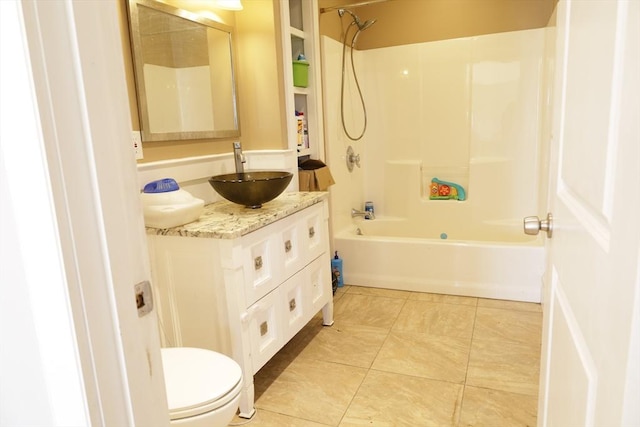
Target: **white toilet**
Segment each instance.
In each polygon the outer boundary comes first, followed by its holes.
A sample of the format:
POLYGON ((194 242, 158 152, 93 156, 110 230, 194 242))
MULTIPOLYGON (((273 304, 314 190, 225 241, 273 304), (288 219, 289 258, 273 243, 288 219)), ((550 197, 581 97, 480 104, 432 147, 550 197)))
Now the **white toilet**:
POLYGON ((242 384, 242 372, 240 366, 232 359, 225 355, 204 349, 176 347, 178 348, 162 348, 161 350, 171 426, 192 427, 225 427, 230 423, 238 409, 242 384))

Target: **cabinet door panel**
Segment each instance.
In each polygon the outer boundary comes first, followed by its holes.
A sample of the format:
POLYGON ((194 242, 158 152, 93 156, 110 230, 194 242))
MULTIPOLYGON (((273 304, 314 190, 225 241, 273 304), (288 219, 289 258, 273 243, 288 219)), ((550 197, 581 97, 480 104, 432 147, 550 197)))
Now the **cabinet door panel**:
POLYGON ((318 257, 321 253, 326 251, 328 247, 328 232, 325 230, 327 226, 321 206, 321 205, 310 208, 301 223, 301 233, 305 248, 306 263, 310 262, 314 259, 318 257))
POLYGON ((277 287, 280 281, 280 265, 279 252, 276 248, 277 243, 275 236, 264 233, 259 233, 263 236, 258 235, 254 236, 243 248, 243 265, 245 285, 246 304, 249 306, 277 287))
POLYGON ((311 313, 311 300, 308 287, 308 272, 304 270, 295 275, 281 285, 279 291, 283 309, 281 313, 284 329, 285 342, 292 338, 307 322, 311 313))
POLYGON ((307 284, 309 291, 309 297, 312 313, 318 312, 332 297, 332 292, 330 268, 330 260, 328 254, 324 253, 323 255, 315 259, 306 269, 309 278, 307 284))
POLYGON ((285 228, 279 235, 280 240, 279 247, 282 252, 284 274, 284 278, 288 278, 292 276, 302 268, 304 267, 306 259, 305 249, 302 244, 301 236, 302 236, 301 228, 298 220, 285 228))

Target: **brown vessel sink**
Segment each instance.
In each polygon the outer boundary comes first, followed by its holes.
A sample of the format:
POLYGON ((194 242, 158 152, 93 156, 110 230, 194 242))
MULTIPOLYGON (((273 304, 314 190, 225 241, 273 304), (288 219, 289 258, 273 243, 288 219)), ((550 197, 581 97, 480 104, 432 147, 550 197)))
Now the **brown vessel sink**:
POLYGON ((274 199, 284 191, 292 179, 293 174, 289 172, 279 171, 248 171, 250 172, 224 174, 211 177, 209 182, 216 192, 229 201, 251 208, 259 208, 264 204, 274 199))

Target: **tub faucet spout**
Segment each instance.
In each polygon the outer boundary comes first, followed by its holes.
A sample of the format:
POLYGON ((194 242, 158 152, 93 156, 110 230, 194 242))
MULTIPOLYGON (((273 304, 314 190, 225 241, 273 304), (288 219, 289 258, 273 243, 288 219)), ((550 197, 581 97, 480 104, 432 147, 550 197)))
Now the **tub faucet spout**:
POLYGON ((235 166, 236 172, 238 174, 244 173, 244 163, 246 163, 246 160, 242 152, 242 150, 240 142, 233 142, 235 166))
POLYGON ((375 216, 373 212, 369 211, 361 211, 356 209, 352 209, 351 212, 351 216, 354 217, 362 216, 365 219, 370 220, 375 219, 375 216))

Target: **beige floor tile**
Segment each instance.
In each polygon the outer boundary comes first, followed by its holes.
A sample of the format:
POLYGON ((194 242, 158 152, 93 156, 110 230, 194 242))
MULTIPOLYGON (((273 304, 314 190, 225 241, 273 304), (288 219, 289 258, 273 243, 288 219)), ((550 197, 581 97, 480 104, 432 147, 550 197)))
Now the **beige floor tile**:
POLYGON ((542 313, 522 311, 507 310, 491 308, 478 307, 477 312, 473 337, 474 339, 537 344, 541 344, 542 322, 542 313))
POLYGON ((437 335, 451 336, 461 338, 470 339, 473 333, 474 321, 476 308, 472 306, 436 303, 426 301, 408 300, 404 306, 393 327, 393 331, 401 331, 425 333, 437 335))
POLYGON ((323 424, 337 425, 344 414, 366 374, 366 369, 340 364, 307 359, 298 357, 279 373, 272 373, 266 372, 261 375, 256 375, 255 381, 256 395, 256 408, 262 409, 323 424))
POLYGON ((456 426, 458 421, 460 404, 462 395, 462 385, 371 370, 368 374, 339 426, 341 427, 368 426, 456 426))
POLYGON ((326 425, 317 423, 299 418, 292 417, 280 414, 263 409, 259 409, 250 421, 236 416, 229 425, 230 427, 236 425, 249 421, 247 424, 248 427, 326 427, 326 425))
POLYGON ((360 287, 346 285, 334 295, 334 326, 324 327, 319 313, 255 375, 257 417, 249 425, 295 427, 346 426, 520 426, 535 425, 536 419, 542 315, 540 305, 536 304, 360 287))
POLYGON ((503 300, 489 299, 480 298, 478 301, 478 307, 495 308, 505 309, 510 310, 529 311, 534 312, 542 312, 542 308, 541 304, 537 303, 533 303, 514 301, 503 300))
POLYGON ((350 285, 345 285, 342 287, 337 288, 336 292, 334 295, 334 303, 348 292, 351 287, 350 285))
POLYGON ((339 363, 366 368, 370 367, 388 335, 388 330, 374 327, 344 324, 338 321, 332 326, 321 329, 306 345, 300 354, 300 357, 339 363))
POLYGON ((347 324, 369 326, 390 329, 406 301, 402 299, 353 294, 347 293, 334 304, 334 318, 342 324, 347 324))
POLYGON ((412 292, 409 299, 414 300, 434 302, 453 304, 467 305, 472 306, 476 306, 479 299, 475 297, 471 297, 461 296, 440 294, 417 292, 412 292))
POLYGON ((472 342, 466 381, 466 385, 488 388, 534 396, 538 393, 540 346, 536 344, 525 344, 509 342, 475 340, 475 336, 472 342))
POLYGON ((372 369, 458 383, 464 383, 471 344, 468 340, 454 337, 429 335, 408 332, 392 331, 380 351, 373 364, 372 369))
POLYGON ((488 389, 465 386, 460 422, 459 426, 486 426, 501 427, 536 426, 537 416, 537 398, 530 396, 488 389))
POLYGON ((348 291, 349 294, 367 295, 376 296, 380 296, 384 297, 393 298, 407 299, 411 294, 411 292, 399 290, 394 290, 390 289, 369 287, 355 286, 351 286, 348 291))

